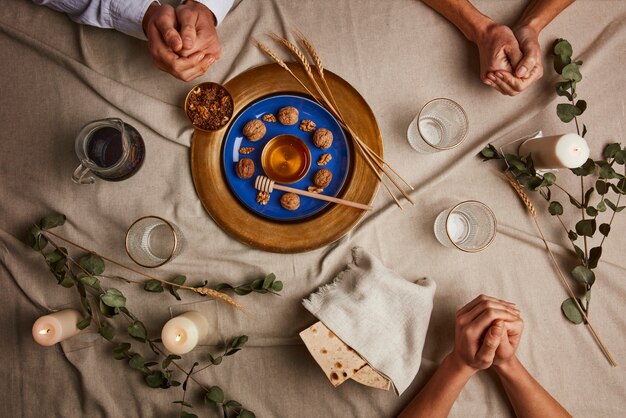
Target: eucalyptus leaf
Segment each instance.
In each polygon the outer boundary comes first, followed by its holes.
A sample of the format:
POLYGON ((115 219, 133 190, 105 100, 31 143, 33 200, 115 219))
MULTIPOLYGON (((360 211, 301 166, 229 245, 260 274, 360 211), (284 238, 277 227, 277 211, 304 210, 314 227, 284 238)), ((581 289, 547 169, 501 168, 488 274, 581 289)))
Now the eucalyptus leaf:
POLYGON ((84 318, 76 324, 76 325, 79 330, 83 330, 88 327, 91 323, 92 318, 91 316, 87 316, 84 318))
MULTIPOLYGON (((602 253, 602 246, 592 247, 589 253, 588 265, 589 269, 593 269, 596 268, 601 257, 602 253)), ((592 281, 588 283, 590 284, 588 285, 592 285, 595 280, 595 274, 592 281)))
POLYGON ((283 282, 281 281, 275 281, 272 286, 272 289, 277 292, 278 292, 282 291, 283 287, 283 282))
POLYGON ((561 309, 563 313, 569 321, 575 324, 581 324, 584 319, 574 300, 570 298, 564 301, 561 306, 561 309))
POLYGON ((125 306, 126 300, 125 296, 118 289, 110 288, 106 290, 105 294, 101 295, 100 300, 106 305, 110 307, 116 308, 120 308, 125 306))
POLYGON ((588 216, 595 217, 598 215, 598 210, 594 207, 590 206, 585 209, 587 210, 585 210, 588 216))
POLYGON ((81 267, 92 275, 99 275, 103 273, 105 269, 104 261, 98 256, 91 253, 84 256, 79 259, 79 264, 81 267))
POLYGON ((570 230, 568 233, 568 238, 572 241, 573 241, 577 240, 578 236, 575 232, 570 230))
POLYGON ((177 356, 179 355, 170 354, 164 359, 162 363, 162 367, 163 369, 167 369, 171 363, 172 361, 181 359, 183 357, 177 356))
POLYGON ((220 387, 216 386, 211 386, 205 395, 205 401, 209 405, 213 405, 223 403, 224 399, 224 395, 223 391, 220 387))
POLYGON ((595 275, 592 270, 582 265, 578 265, 570 272, 576 281, 582 284, 591 285, 595 282, 595 275))
POLYGON ((573 49, 571 45, 567 40, 561 38, 556 40, 553 47, 553 51, 554 55, 557 55, 567 57, 571 57, 573 53, 573 49))
POLYGON ((99 329, 99 332, 102 337, 109 341, 112 341, 114 337, 114 332, 112 327, 105 323, 103 323, 99 329))
POLYGON ((153 371, 145 376, 145 381, 148 386, 152 388, 165 388, 169 387, 168 379, 163 372, 159 371, 153 371))
MULTIPOLYGON (((182 285, 184 284, 186 280, 186 276, 182 275, 178 275, 174 277, 168 280, 168 281, 178 285, 182 285)), ((177 286, 167 285, 169 291, 176 299, 180 301, 181 299, 180 295, 179 295, 177 290, 177 286)))
POLYGON ((55 227, 63 225, 65 223, 66 219, 65 215, 56 213, 48 215, 41 219, 39 224, 42 229, 45 230, 51 229, 55 227))
POLYGON ((149 292, 163 292, 164 290, 163 286, 161 282, 155 279, 151 279, 144 283, 144 290, 148 291, 149 292))
MULTIPOLYGON (((567 82, 560 82, 556 84, 556 92, 558 96, 563 96, 567 98, 567 99, 571 101, 573 99, 573 95, 567 90, 570 88, 570 83, 566 81, 567 82)), ((563 67, 566 65, 568 64, 564 64, 563 67)))
POLYGON ((583 124, 583 130, 581 136, 584 138, 587 133, 587 128, 585 124, 583 124))
POLYGON ((567 103, 559 103, 556 108, 557 114, 560 120, 566 123, 571 122, 574 118, 574 117, 578 116, 582 113, 579 108, 571 104, 567 103))
POLYGON ((552 173, 545 173, 543 176, 544 184, 545 182, 544 186, 550 186, 554 184, 556 180, 556 176, 552 173))
POLYGON ((144 325, 141 321, 135 320, 128 328, 128 334, 132 337, 138 340, 138 341, 145 342, 145 341, 147 337, 147 331, 144 325))
POLYGON ((604 195, 607 193, 608 193, 609 188, 608 184, 604 181, 599 179, 599 180, 596 181, 596 189, 599 195, 604 195))
POLYGON ((242 296, 250 294, 252 291, 251 289, 241 288, 235 288, 234 291, 237 295, 241 295, 242 296))
POLYGON ((218 365, 222 363, 223 359, 223 357, 221 356, 216 357, 210 356, 210 362, 214 365, 218 365))
POLYGON ((595 232, 596 228, 596 221, 593 219, 587 219, 578 221, 575 226, 577 234, 584 236, 592 237, 595 232))
POLYGON ((269 289, 276 278, 276 276, 274 273, 270 273, 270 274, 266 276, 263 282, 262 287, 264 289, 269 289))
POLYGON ((605 236, 608 236, 610 232, 611 228, 610 224, 606 223, 604 223, 600 225, 598 229, 601 234, 605 236))
POLYGON ((570 63, 564 67, 561 73, 562 77, 567 80, 569 80, 575 82, 579 82, 582 80, 582 76, 576 63, 570 63))
POLYGON ((575 106, 579 109, 580 109, 581 115, 586 110, 587 106, 587 102, 584 100, 578 100, 575 106))
POLYGON ((129 363, 130 367, 136 370, 143 371, 141 372, 145 371, 145 369, 144 365, 145 361, 143 357, 140 354, 134 353, 129 360, 129 363))
POLYGON ((107 305, 100 298, 99 304, 99 308, 101 313, 107 317, 111 317, 117 315, 119 312, 119 308, 111 307, 107 305))
POLYGON ((48 245, 48 241, 45 236, 42 235, 39 226, 33 226, 30 230, 28 236, 28 243, 30 247, 37 251, 42 251, 48 245))
POLYGON ((594 161, 592 159, 588 159, 582 166, 577 168, 571 169, 571 170, 575 175, 580 176, 586 176, 594 174, 596 169, 596 165, 594 161))
POLYGON ((59 283, 62 287, 69 288, 70 288, 74 285, 75 281, 73 275, 70 271, 66 271, 61 277, 61 279, 59 283))
POLYGON ((255 414, 248 410, 244 409, 242 409, 237 417, 240 418, 256 418, 255 414))
POLYGON ((614 156, 615 162, 621 165, 624 165, 626 162, 626 150, 621 150, 617 152, 616 152, 614 156))
POLYGON ((604 158, 613 158, 617 152, 621 151, 621 147, 619 143, 613 143, 609 144, 604 148, 603 153, 604 158))
POLYGON ((616 206, 610 199, 606 198, 604 200, 606 204, 611 210, 616 211, 617 211, 617 207, 616 206))
POLYGON ((263 285, 264 279, 257 279, 253 281, 252 281, 250 285, 250 287, 254 290, 259 290, 263 289, 263 285))
POLYGON ((87 286, 99 291, 101 290, 101 286, 98 278, 93 276, 84 276, 84 275, 79 278, 80 282, 87 286))
POLYGON ((586 257, 584 252, 581 248, 576 245, 573 245, 574 247, 575 252, 579 260, 583 263, 587 262, 586 261, 586 257))
POLYGON ((238 407, 236 408, 242 407, 242 404, 234 400, 230 400, 224 403, 225 408, 226 407, 238 407))
POLYGON ((131 343, 122 343, 118 345, 112 350, 114 358, 117 360, 120 360, 126 358, 131 347, 131 343))
POLYGON ((550 214, 554 216, 561 215, 563 214, 563 207, 558 201, 554 201, 550 203, 548 210, 550 214))
POLYGON ((180 404, 189 408, 193 408, 193 405, 187 402, 180 400, 178 401, 173 401, 172 403, 176 404, 180 404))

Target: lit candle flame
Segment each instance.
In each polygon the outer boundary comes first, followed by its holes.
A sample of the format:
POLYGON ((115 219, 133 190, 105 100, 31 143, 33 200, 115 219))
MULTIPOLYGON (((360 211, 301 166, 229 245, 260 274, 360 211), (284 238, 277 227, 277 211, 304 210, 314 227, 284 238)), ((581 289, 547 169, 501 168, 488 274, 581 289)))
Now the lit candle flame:
POLYGON ((49 329, 43 329, 39 331, 39 334, 43 335, 45 334, 49 334, 51 330, 49 329))
POLYGON ((182 338, 181 334, 177 334, 175 338, 176 342, 179 342, 182 338))

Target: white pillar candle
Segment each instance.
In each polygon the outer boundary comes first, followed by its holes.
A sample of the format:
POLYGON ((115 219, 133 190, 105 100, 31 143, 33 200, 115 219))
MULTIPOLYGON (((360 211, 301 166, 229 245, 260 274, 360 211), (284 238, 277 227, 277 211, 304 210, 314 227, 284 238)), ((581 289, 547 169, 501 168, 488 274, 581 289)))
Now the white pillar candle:
POLYGON ((189 311, 169 320, 162 329, 161 338, 166 349, 170 352, 178 355, 187 353, 193 349, 199 342, 207 337, 209 329, 209 323, 207 319, 197 311, 189 311))
POLYGON ((35 322, 32 328, 32 334, 35 341, 42 346, 51 346, 70 337, 77 335, 80 331, 77 327, 77 323, 82 320, 82 316, 80 312, 72 309, 66 309, 38 318, 35 322))
POLYGON ((584 138, 572 133, 567 134, 529 139, 520 146, 519 152, 520 156, 526 157, 531 153, 535 168, 544 169, 569 168, 575 168, 579 167, 585 163, 589 156, 589 148, 584 138))

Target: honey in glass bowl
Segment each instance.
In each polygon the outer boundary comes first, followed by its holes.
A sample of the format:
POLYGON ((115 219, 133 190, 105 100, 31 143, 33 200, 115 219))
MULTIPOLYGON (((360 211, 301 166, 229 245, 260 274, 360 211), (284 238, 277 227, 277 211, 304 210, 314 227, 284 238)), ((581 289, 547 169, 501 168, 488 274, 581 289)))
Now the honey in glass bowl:
POLYGON ((266 175, 275 182, 287 184, 294 183, 300 180, 305 176, 309 169, 311 164, 311 156, 310 151, 306 144, 296 136, 287 134, 282 134, 271 139, 265 146, 262 152, 261 160, 263 169, 266 175))

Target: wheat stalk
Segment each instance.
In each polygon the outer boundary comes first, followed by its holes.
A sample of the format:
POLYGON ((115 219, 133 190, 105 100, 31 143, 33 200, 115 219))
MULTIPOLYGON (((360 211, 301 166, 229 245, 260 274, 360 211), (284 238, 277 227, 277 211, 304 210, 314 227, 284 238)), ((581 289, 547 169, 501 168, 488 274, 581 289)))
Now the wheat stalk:
POLYGON ((509 183, 517 193, 525 205, 532 217, 542 240, 552 262, 558 273, 558 276, 561 282, 567 290, 570 297, 575 303, 585 322, 594 339, 609 362, 611 366, 616 367, 617 365, 610 353, 599 337, 573 291, 565 277, 556 260, 556 259, 549 246, 538 221, 537 213, 534 205, 528 196, 517 181, 506 175, 502 175, 509 183))

